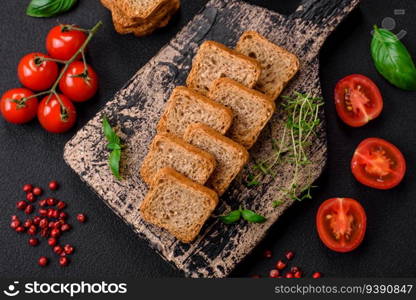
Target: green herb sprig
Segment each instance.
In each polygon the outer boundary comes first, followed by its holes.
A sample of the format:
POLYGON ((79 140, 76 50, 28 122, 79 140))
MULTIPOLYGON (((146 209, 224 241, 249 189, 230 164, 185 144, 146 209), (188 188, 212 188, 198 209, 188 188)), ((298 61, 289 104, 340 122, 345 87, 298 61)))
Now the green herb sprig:
POLYGON ((371 46, 371 54, 376 68, 380 74, 392 84, 397 87, 406 90, 416 90, 416 67, 409 52, 405 46, 394 33, 386 29, 380 29, 376 26, 374 26, 374 31, 371 46))
POLYGON ((26 14, 33 17, 40 17, 38 18, 47 17, 51 17, 63 13, 72 9, 77 2, 77 0, 31 0, 26 10, 26 14))
POLYGON ((219 218, 222 222, 226 224, 230 224, 234 223, 238 221, 242 218, 246 221, 250 223, 263 223, 267 220, 265 217, 258 214, 253 211, 246 209, 244 209, 240 207, 238 210, 234 210, 225 215, 219 217, 219 218))
MULTIPOLYGON (((316 128, 320 125, 321 121, 319 117, 320 108, 323 104, 323 99, 295 92, 293 96, 286 96, 282 97, 285 102, 282 105, 283 113, 288 116, 280 140, 272 140, 272 146, 273 152, 271 156, 262 161, 256 162, 249 172, 246 178, 246 185, 249 187, 260 185, 262 176, 269 175, 275 177, 274 167, 283 164, 292 164, 294 168, 292 180, 289 186, 284 189, 288 197, 294 200, 301 200, 311 198, 311 189, 315 186, 309 186, 303 189, 300 188, 299 182, 301 169, 302 168, 311 164, 306 150, 310 143, 310 139, 316 132, 316 128)), ((284 203, 280 198, 272 202, 273 207, 277 207, 284 203)))
POLYGON ((123 179, 120 174, 120 162, 122 150, 123 146, 122 147, 121 141, 119 137, 111 126, 107 118, 104 116, 102 120, 103 129, 104 135, 108 141, 107 148, 111 151, 109 157, 109 166, 114 176, 119 180, 123 179))

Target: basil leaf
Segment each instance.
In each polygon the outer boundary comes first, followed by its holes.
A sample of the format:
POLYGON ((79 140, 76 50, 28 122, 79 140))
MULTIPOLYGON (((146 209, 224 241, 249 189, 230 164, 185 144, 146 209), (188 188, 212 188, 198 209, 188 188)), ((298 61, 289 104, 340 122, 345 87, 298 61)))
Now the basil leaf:
POLYGON ((241 214, 244 220, 245 220, 252 223, 263 223, 267 220, 265 217, 261 216, 250 210, 245 209, 241 211, 241 214))
POLYGON ((54 16, 60 14, 69 10, 76 4, 77 0, 31 0, 26 10, 26 14, 33 17, 49 17, 54 16))
POLYGON ((416 90, 416 68, 410 54, 404 44, 399 40, 395 34, 385 29, 379 29, 376 25, 375 27, 371 45, 371 52, 374 63, 379 73, 393 85, 404 90, 416 90))
POLYGON ((226 215, 222 216, 219 217, 222 222, 226 224, 231 224, 236 222, 241 219, 241 214, 240 210, 236 210, 232 211, 226 215))
POLYGON ((104 116, 102 119, 103 131, 106 138, 109 142, 114 134, 114 132, 110 124, 109 123, 108 119, 104 116))
POLYGON ((110 154, 109 160, 109 164, 112 172, 115 177, 120 180, 121 178, 119 170, 119 166, 121 157, 121 150, 113 150, 110 154))

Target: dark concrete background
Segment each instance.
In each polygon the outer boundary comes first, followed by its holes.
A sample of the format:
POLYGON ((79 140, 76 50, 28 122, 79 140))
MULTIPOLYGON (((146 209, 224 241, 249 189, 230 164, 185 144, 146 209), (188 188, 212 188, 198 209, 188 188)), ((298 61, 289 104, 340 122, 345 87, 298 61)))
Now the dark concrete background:
MULTIPOLYGON (((320 270, 328 277, 381 277, 416 276, 416 247, 415 150, 416 138, 415 131, 416 93, 398 90, 387 83, 376 72, 369 54, 370 32, 373 24, 380 24, 387 17, 395 18, 396 25, 395 32, 407 31, 403 41, 416 58, 416 18, 416 2, 407 0, 366 0, 348 18, 329 39, 322 50, 320 74, 325 101, 328 129, 329 158, 326 170, 318 182, 312 200, 297 203, 284 214, 261 244, 234 272, 232 276, 266 275, 276 260, 288 250, 296 251, 294 263, 309 273, 320 270), (315 214, 320 203, 329 197, 346 196, 358 199, 366 209, 368 217, 368 230, 364 241, 360 248, 350 254, 339 254, 326 249, 318 239, 314 224, 315 214), (400 186, 390 191, 379 191, 362 186, 354 180, 349 169, 350 159, 356 145, 363 139, 372 136, 382 137, 396 144, 405 155, 408 165, 407 175, 400 186), (385 107, 382 116, 361 129, 348 128, 337 119, 333 103, 332 91, 337 80, 350 73, 361 73, 371 77, 379 86, 383 94, 385 107), (262 259, 263 249, 271 249, 276 257, 272 260, 262 259), (405 9, 405 15, 394 15, 394 9, 405 9)), ((25 15, 25 7, 29 1, 3 0, 0 12, 1 35, 0 50, 1 63, 0 82, 1 92, 19 86, 16 74, 17 63, 25 53, 44 50, 45 36, 50 28, 60 22, 77 24, 83 27, 91 27, 99 20, 103 20, 105 25, 93 40, 89 48, 89 61, 100 75, 101 83, 99 94, 94 100, 78 106, 79 117, 76 129, 64 135, 51 135, 42 130, 37 122, 22 126, 10 125, 0 119, 0 241, 1 245, 0 264, 0 278, 38 277, 43 278, 147 278, 181 276, 183 275, 166 263, 141 240, 86 187, 64 162, 62 158, 63 147, 67 140, 99 110, 119 88, 188 22, 205 4, 206 0, 183 0, 181 14, 166 28, 146 38, 116 35, 112 27, 109 12, 101 6, 98 0, 82 0, 74 10, 57 18, 35 19, 25 15), (79 212, 86 212, 90 221, 83 226, 73 222, 74 228, 63 240, 75 244, 76 254, 68 268, 58 268, 56 259, 45 242, 34 249, 27 245, 27 236, 18 235, 9 228, 10 216, 15 213, 15 202, 24 196, 21 187, 25 182, 45 186, 50 179, 57 179, 63 186, 55 195, 69 203, 68 212, 73 216, 79 212), (36 265, 39 255, 53 257, 52 265, 42 270, 36 265)), ((247 2, 263 6, 284 14, 290 14, 300 1, 266 0, 252 0, 247 2)))

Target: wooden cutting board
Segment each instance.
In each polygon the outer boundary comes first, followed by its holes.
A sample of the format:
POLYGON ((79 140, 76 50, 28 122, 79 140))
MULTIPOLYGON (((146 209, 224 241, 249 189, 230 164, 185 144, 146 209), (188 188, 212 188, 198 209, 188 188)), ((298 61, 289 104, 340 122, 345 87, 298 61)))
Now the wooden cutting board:
MULTIPOLYGON (((291 184, 293 168, 290 164, 280 165, 276 171, 279 176, 262 178, 262 184, 254 188, 247 188, 242 182, 242 175, 237 178, 223 197, 215 213, 219 215, 239 206, 254 210, 268 218, 265 224, 249 224, 242 222, 232 225, 224 225, 216 218, 211 218, 204 227, 198 239, 190 245, 181 243, 164 231, 144 222, 140 216, 138 208, 148 189, 139 176, 139 168, 154 135, 156 125, 173 88, 184 84, 197 48, 205 40, 215 40, 233 48, 242 33, 247 30, 255 30, 277 44, 296 54, 301 62, 300 72, 283 93, 289 95, 296 91, 316 96, 322 96, 318 73, 318 53, 326 38, 352 9, 358 4, 360 0, 306 0, 292 15, 285 17, 274 12, 239 1, 227 0, 212 0, 176 37, 130 79, 111 101, 68 142, 65 148, 64 157, 69 166, 102 198, 105 203, 166 260, 172 263, 191 277, 225 277, 263 238, 270 227, 294 200, 284 199, 283 205, 273 209, 271 201, 284 197, 283 189, 291 184), (118 181, 111 175, 107 162, 108 152, 102 132, 101 120, 103 115, 107 116, 112 124, 117 124, 117 129, 126 147, 122 159, 122 173, 124 180, 118 181)), ((308 150, 312 165, 312 177, 304 169, 298 183, 301 187, 309 186, 320 174, 326 162, 326 145, 325 122, 321 123, 317 136, 308 150)), ((255 146, 250 151, 250 163, 272 154, 271 139, 278 138, 286 117, 277 106, 277 111, 255 146)), ((322 110, 320 117, 325 118, 322 110)))

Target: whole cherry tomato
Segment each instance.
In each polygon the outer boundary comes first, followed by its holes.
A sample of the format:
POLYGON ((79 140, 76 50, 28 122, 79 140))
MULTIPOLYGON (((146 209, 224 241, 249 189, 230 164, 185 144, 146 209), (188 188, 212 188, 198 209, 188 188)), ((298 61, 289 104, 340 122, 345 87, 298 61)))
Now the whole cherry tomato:
POLYGON ((24 56, 20 61, 18 65, 18 77, 21 83, 26 87, 32 90, 39 91, 46 90, 50 88, 54 83, 57 78, 58 74, 58 67, 56 63, 52 61, 45 61, 41 58, 50 58, 46 55, 41 53, 31 53, 24 56))
MULTIPOLYGON (((49 55, 54 58, 61 60, 70 60, 79 49, 85 41, 87 39, 87 35, 83 32, 79 30, 71 29, 69 28, 73 25, 59 25, 52 28, 49 32, 46 39, 46 48, 49 55)), ((77 59, 81 58, 80 54, 77 59)))
POLYGON ((39 105, 38 112, 38 117, 39 121, 43 128, 50 132, 55 133, 60 133, 65 132, 72 128, 76 121, 76 111, 74 106, 68 97, 62 94, 55 94, 51 96, 47 96, 43 98, 39 105))
POLYGON ((16 88, 5 92, 2 97, 0 101, 0 109, 3 116, 8 122, 16 124, 21 124, 26 123, 32 120, 36 117, 38 105, 38 101, 36 97, 30 97, 35 94, 29 90, 24 88, 16 88), (32 98, 25 99, 29 97, 32 98))
POLYGON ((60 81, 59 86, 61 91, 72 100, 76 102, 83 102, 88 100, 93 97, 96 93, 98 88, 98 77, 96 73, 91 66, 87 65, 87 69, 85 70, 84 62, 77 61, 70 64, 67 70, 60 81))

